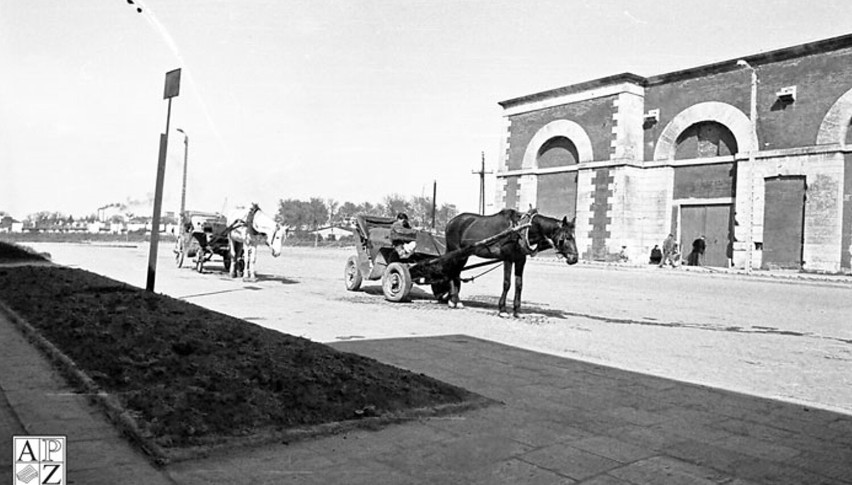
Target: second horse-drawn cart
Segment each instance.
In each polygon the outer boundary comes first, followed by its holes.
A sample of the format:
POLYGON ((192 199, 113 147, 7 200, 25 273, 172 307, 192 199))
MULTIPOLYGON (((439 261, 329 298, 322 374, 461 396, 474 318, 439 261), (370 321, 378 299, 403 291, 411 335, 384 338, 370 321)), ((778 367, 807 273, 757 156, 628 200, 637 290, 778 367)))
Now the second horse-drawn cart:
MULTIPOLYGON (((517 237, 517 233, 530 225, 527 224, 518 225, 467 247, 447 252, 445 238, 422 230, 416 231, 416 243, 414 252, 406 257, 400 256, 392 238, 392 225, 396 219, 374 216, 360 215, 355 218, 357 235, 356 248, 357 254, 348 258, 344 273, 346 288, 351 291, 359 290, 364 280, 382 280, 382 290, 386 299, 392 301, 402 301, 408 298, 413 284, 430 285, 433 295, 438 298, 444 297, 450 291, 450 278, 447 268, 458 264, 461 260, 469 257, 479 248, 493 244, 500 244, 508 238, 517 237)), ((464 267, 465 270, 500 262, 487 261, 464 267)))
POLYGON ((176 240, 175 255, 176 265, 181 268, 186 258, 193 258, 194 268, 199 272, 203 271, 205 263, 210 261, 214 255, 221 256, 225 271, 229 271, 231 263, 228 236, 229 229, 225 216, 217 213, 194 211, 188 211, 183 214, 181 228, 176 240))

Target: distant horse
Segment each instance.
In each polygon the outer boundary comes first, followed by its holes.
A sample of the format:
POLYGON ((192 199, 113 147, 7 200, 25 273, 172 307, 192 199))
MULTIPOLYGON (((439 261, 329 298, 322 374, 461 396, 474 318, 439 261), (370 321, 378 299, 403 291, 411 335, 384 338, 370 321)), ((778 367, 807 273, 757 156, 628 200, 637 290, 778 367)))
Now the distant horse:
POLYGON ((231 229, 228 234, 230 255, 232 263, 230 267, 230 276, 235 278, 239 276, 240 269, 238 264, 240 257, 244 256, 245 267, 244 269, 246 278, 252 280, 256 279, 256 249, 258 244, 263 243, 270 247, 273 257, 277 257, 281 254, 282 243, 286 236, 285 228, 279 225, 259 208, 257 204, 253 203, 248 211, 243 210, 230 213, 228 217, 228 224, 231 229))
MULTIPOLYGON (((570 266, 578 262, 578 255, 574 237, 574 221, 560 220, 535 213, 522 214, 512 209, 504 209, 497 213, 489 216, 467 213, 460 214, 449 222, 446 229, 446 246, 447 252, 470 246, 513 227, 529 223, 529 227, 521 230, 500 242, 478 248, 472 254, 481 258, 502 260, 504 264, 504 277, 502 294, 498 304, 498 310, 501 317, 505 312, 506 297, 511 284, 511 277, 513 265, 515 270, 515 293, 513 305, 513 315, 517 317, 520 309, 523 273, 527 257, 545 249, 553 248, 564 257, 570 266)), ((460 274, 469 259, 465 256, 447 267, 450 281, 448 305, 454 308, 463 306, 459 300, 459 293, 461 282, 460 274)))

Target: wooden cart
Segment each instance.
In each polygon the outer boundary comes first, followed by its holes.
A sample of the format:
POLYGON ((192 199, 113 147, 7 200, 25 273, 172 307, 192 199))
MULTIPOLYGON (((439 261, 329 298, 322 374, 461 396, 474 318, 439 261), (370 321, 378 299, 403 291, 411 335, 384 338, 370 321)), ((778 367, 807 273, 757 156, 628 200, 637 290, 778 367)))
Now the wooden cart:
MULTIPOLYGON (((417 231, 415 252, 404 259, 397 252, 391 239, 391 227, 395 219, 375 216, 359 215, 356 219, 356 231, 358 235, 357 254, 348 258, 344 272, 344 279, 347 290, 356 291, 360 288, 363 280, 382 280, 382 287, 385 298, 390 301, 402 301, 408 298, 413 284, 430 285, 433 294, 439 298, 447 293, 451 287, 447 267, 456 267, 459 261, 470 256, 480 247, 495 244, 500 244, 529 225, 523 225, 509 229, 470 246, 447 253, 445 238, 426 231, 417 231)), ((466 266, 463 271, 500 262, 489 261, 466 266)))
POLYGON ((199 272, 203 272, 205 263, 210 262, 215 255, 221 256, 225 271, 229 271, 231 263, 228 238, 229 229, 226 218, 223 214, 197 211, 186 211, 182 218, 181 231, 176 240, 175 255, 176 264, 180 269, 187 258, 193 258, 194 268, 199 272))

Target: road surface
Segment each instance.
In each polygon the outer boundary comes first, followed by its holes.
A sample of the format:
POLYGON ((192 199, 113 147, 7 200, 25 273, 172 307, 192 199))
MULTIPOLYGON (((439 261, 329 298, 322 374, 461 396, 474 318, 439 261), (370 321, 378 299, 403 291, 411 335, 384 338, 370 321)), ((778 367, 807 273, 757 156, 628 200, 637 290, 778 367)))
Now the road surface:
MULTIPOLYGON (((571 267, 556 260, 533 259, 527 264, 522 318, 498 318, 496 304, 502 284, 501 268, 462 287, 463 310, 452 310, 432 299, 427 287, 415 288, 411 303, 391 303, 384 300, 379 282, 365 282, 360 292, 346 292, 343 280, 344 263, 354 249, 285 247, 279 259, 262 247, 258 252, 259 282, 248 283, 228 278, 217 259, 210 263, 206 274, 175 266, 170 243, 159 248, 156 291, 283 332, 323 342, 357 339, 465 334, 532 350, 634 371, 852 414, 852 285, 846 277, 840 283, 776 280, 678 269, 602 266, 582 263, 571 267)), ((144 288, 147 274, 147 245, 100 245, 35 243, 28 246, 51 253, 56 263, 88 270, 144 288)))

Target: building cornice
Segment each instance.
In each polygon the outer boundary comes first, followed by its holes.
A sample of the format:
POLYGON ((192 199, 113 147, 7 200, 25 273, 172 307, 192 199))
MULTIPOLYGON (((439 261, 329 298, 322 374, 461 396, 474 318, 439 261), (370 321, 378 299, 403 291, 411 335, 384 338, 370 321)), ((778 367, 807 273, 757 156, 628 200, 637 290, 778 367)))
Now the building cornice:
POLYGON ((641 95, 644 88, 712 74, 722 73, 740 69, 736 61, 741 59, 756 67, 766 64, 852 47, 852 34, 820 40, 758 54, 750 55, 682 70, 646 77, 631 73, 623 73, 506 100, 498 103, 505 111, 503 116, 510 116, 521 113, 570 103, 602 96, 602 92, 613 94, 618 93, 617 86, 633 85, 633 91, 641 95))

